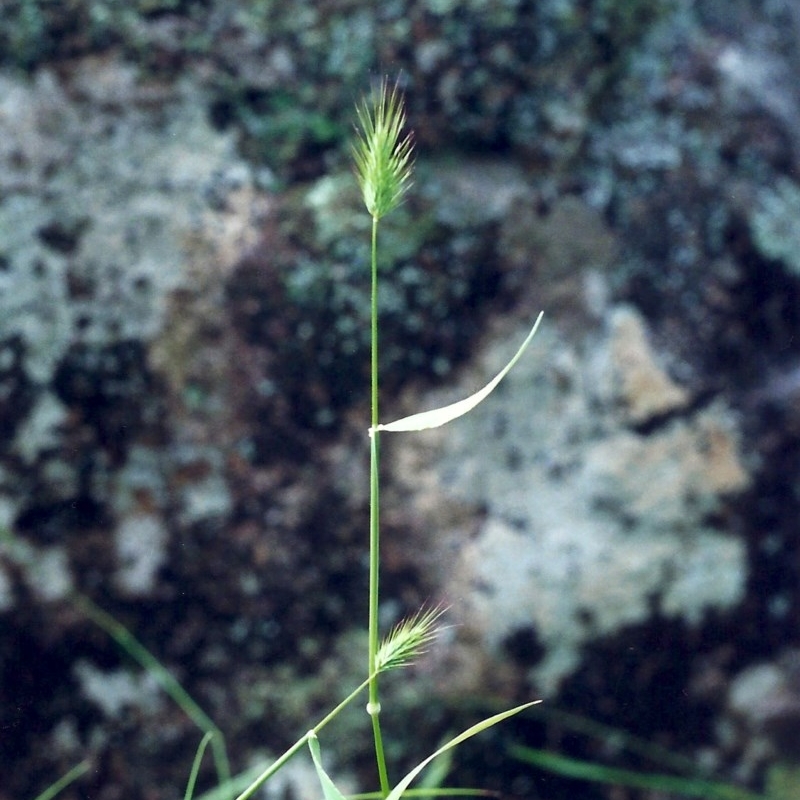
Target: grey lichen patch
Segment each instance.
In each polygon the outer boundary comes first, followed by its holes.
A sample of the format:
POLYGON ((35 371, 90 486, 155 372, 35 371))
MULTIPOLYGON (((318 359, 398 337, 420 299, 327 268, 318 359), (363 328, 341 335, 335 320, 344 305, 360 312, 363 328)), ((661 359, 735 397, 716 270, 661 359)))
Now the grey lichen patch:
POLYGON ((530 283, 530 275, 535 269, 537 300, 552 313, 556 308, 575 307, 585 292, 582 286, 592 274, 600 281, 604 281, 603 276, 613 274, 620 249, 619 242, 599 211, 579 196, 567 195, 548 202, 530 190, 517 196, 501 219, 498 249, 509 269, 517 271, 523 284, 530 283))
POLYGON ((5 266, 0 275, 0 302, 3 312, 0 322, 0 340, 8 341, 16 336, 25 348, 25 371, 32 381, 46 382, 64 353, 72 335, 72 323, 66 278, 66 260, 61 254, 50 252, 39 240, 38 229, 50 222, 50 216, 38 198, 17 195, 7 198, 0 206, 0 251, 5 266))
POLYGON ((26 83, 4 75, 0 76, 0 121, 5 133, 0 144, 0 161, 4 169, 0 173, 0 191, 4 195, 11 191, 32 192, 51 170, 69 156, 70 148, 62 136, 63 132, 74 128, 78 123, 78 112, 67 103, 53 73, 43 70, 36 76, 33 94, 26 83))
POLYGON ((760 193, 758 203, 750 219, 750 227, 756 247, 767 258, 782 262, 786 268, 794 274, 800 276, 800 186, 787 178, 779 180, 774 188, 764 188, 760 193))
MULTIPOLYGON (((25 540, 10 536, 0 546, 0 555, 4 555, 12 563, 20 568, 24 582, 35 597, 45 602, 62 600, 72 593, 74 586, 73 576, 69 564, 66 550, 61 546, 43 547, 36 547, 25 540)), ((7 602, 13 602, 13 591, 6 575, 6 585, 8 592, 6 598, 7 602)))
MULTIPOLYGON (((607 366, 616 335, 613 330, 598 340, 578 346, 561 338, 552 327, 544 326, 529 351, 490 400, 452 426, 425 455, 427 466, 401 478, 408 486, 425 480, 424 495, 431 496, 437 491, 429 484, 434 475, 440 498, 460 501, 485 509, 485 519, 470 537, 466 528, 436 518, 436 510, 417 509, 438 531, 444 592, 459 599, 458 609, 463 618, 462 635, 497 653, 502 642, 516 630, 533 625, 545 649, 544 658, 532 669, 531 677, 544 694, 554 694, 561 680, 578 666, 582 645, 651 617, 654 598, 661 613, 696 625, 709 609, 729 609, 741 599, 747 573, 745 543, 716 531, 709 520, 729 496, 748 488, 750 478, 740 458, 735 419, 724 403, 675 417, 646 435, 629 428, 629 415, 620 412, 607 366)), ((477 385, 503 363, 509 343, 488 350, 479 372, 468 383, 477 385)), ((617 368, 640 369, 640 361, 621 359, 617 368)), ((397 445, 401 452, 425 446, 410 442, 397 445)))
POLYGON ((139 676, 123 670, 103 671, 86 661, 80 661, 74 666, 73 671, 81 686, 81 690, 87 699, 99 707, 107 717, 114 718, 120 716, 126 708, 136 708, 148 714, 155 714, 162 705, 162 697, 159 684, 154 674, 146 671, 139 676))
POLYGON ((506 160, 498 159, 474 159, 467 161, 461 160, 457 163, 444 159, 422 159, 415 168, 420 185, 419 190, 436 202, 436 219, 457 228, 479 227, 488 223, 504 223, 517 212, 520 206, 525 207, 530 201, 530 183, 523 172, 515 165, 506 160))
POLYGON ((655 435, 645 436, 628 431, 613 433, 587 446, 584 456, 584 477, 592 489, 592 502, 599 507, 618 504, 630 518, 641 524, 664 526, 676 531, 693 529, 702 518, 717 511, 722 497, 745 489, 749 481, 738 455, 735 435, 724 407, 716 406, 685 419, 676 420, 655 435))
POLYGON ((533 240, 533 248, 538 250, 550 276, 556 278, 587 268, 606 268, 615 256, 616 244, 613 236, 599 213, 578 197, 566 196, 556 200, 551 210, 543 217, 532 220, 528 232, 533 240))
POLYGON ((748 777, 758 775, 769 763, 768 796, 789 800, 796 794, 797 780, 796 758, 797 752, 797 721, 800 714, 800 696, 797 679, 800 662, 800 653, 795 649, 786 649, 770 660, 752 664, 733 676, 727 688, 727 712, 717 726, 717 737, 722 749, 729 752, 741 747, 738 760, 742 774, 748 777))
POLYGON ((69 568, 66 551, 62 548, 54 547, 43 549, 37 553, 35 558, 28 563, 28 580, 36 594, 44 600, 49 601, 63 599, 71 593, 73 581, 69 568))
POLYGON ((631 624, 644 622, 651 613, 649 599, 662 593, 661 608, 667 616, 682 617, 692 624, 699 622, 704 609, 728 607, 741 598, 745 577, 742 547, 736 541, 702 530, 685 537, 624 535, 614 520, 592 519, 590 514, 577 514, 563 505, 557 518, 554 512, 560 499, 551 492, 540 492, 538 499, 542 506, 549 506, 547 516, 534 531, 520 531, 497 518, 489 519, 478 538, 463 549, 449 591, 468 591, 469 626, 481 630, 494 653, 510 632, 534 626, 547 652, 530 676, 545 695, 556 693, 560 680, 579 667, 581 645, 631 624))
POLYGON ((147 596, 153 589, 159 568, 167 561, 166 547, 168 540, 168 532, 163 522, 158 516, 151 514, 138 514, 123 519, 117 528, 114 537, 116 553, 119 565, 115 578, 118 587, 123 594, 147 596))
POLYGON ((203 479, 187 486, 182 493, 183 511, 181 518, 182 522, 187 525, 208 520, 223 519, 229 514, 232 508, 232 499, 230 490, 223 475, 218 472, 211 472, 203 479))
POLYGON ((4 77, 0 85, 4 99, 0 113, 4 123, 4 145, 0 153, 0 251, 4 267, 0 276, 1 338, 20 337, 26 349, 25 369, 34 381, 45 384, 70 344, 77 340, 94 345, 155 334, 162 326, 168 293, 187 282, 189 245, 197 230, 207 223, 214 192, 235 164, 233 138, 211 130, 197 102, 184 102, 179 92, 160 121, 132 95, 125 119, 109 128, 98 109, 75 106, 52 76, 45 73, 33 87, 4 77), (47 188, 33 193, 40 183, 47 188))
POLYGON ((66 419, 67 409, 51 392, 46 392, 41 395, 24 422, 18 429, 14 444, 15 449, 20 455, 26 464, 32 464, 44 449, 57 447, 59 439, 58 426, 66 419))

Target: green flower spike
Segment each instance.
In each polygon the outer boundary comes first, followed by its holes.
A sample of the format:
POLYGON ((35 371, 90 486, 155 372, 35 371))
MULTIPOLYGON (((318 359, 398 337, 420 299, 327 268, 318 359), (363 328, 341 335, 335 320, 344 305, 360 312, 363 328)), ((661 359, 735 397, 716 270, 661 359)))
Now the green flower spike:
POLYGON ((422 610, 398 623, 383 640, 376 657, 376 668, 382 672, 411 664, 424 653, 442 629, 437 623, 446 609, 440 606, 422 610))
POLYGON ((385 78, 370 102, 365 100, 357 109, 359 127, 357 140, 353 147, 353 155, 356 167, 356 175, 367 210, 374 220, 378 220, 397 207, 411 184, 411 173, 413 165, 413 143, 409 134, 401 138, 405 120, 402 97, 399 92, 397 84, 390 90, 385 78))

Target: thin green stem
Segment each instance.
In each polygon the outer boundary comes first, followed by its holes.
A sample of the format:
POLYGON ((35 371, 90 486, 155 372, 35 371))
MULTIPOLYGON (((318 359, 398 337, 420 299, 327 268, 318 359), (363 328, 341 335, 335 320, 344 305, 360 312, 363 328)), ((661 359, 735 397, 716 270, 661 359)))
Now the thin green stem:
POLYGON ((372 426, 376 427, 379 422, 378 391, 378 285, 377 250, 378 217, 373 216, 372 221, 371 246, 371 414, 372 426))
POLYGON ((283 766, 305 746, 312 732, 310 731, 305 734, 297 741, 281 756, 274 762, 243 792, 235 800, 246 800, 251 797, 265 782, 283 766))
MULTIPOLYGON (((369 652, 368 675, 376 676, 376 659, 379 643, 378 615, 379 573, 380 558, 379 535, 379 441, 376 429, 378 422, 378 362, 377 257, 377 218, 373 216, 372 233, 371 262, 371 410, 372 429, 370 443, 370 508, 369 611, 368 632, 369 652)), ((377 703, 377 679, 370 681, 370 703, 377 703)))
POLYGON ((378 302, 377 238, 378 216, 372 216, 371 254, 371 417, 372 423, 370 445, 370 522, 369 597, 369 634, 368 672, 370 676, 368 709, 372 722, 375 751, 381 791, 385 797, 390 789, 379 719, 380 707, 378 683, 377 655, 379 647, 378 609, 379 593, 380 543, 379 514, 379 435, 376 429, 379 421, 378 390, 378 302))
POLYGON ((319 722, 299 739, 261 774, 235 800, 247 800, 273 775, 280 769, 306 745, 310 738, 318 733, 329 723, 348 705, 352 702, 365 687, 369 685, 370 678, 367 678, 319 722))

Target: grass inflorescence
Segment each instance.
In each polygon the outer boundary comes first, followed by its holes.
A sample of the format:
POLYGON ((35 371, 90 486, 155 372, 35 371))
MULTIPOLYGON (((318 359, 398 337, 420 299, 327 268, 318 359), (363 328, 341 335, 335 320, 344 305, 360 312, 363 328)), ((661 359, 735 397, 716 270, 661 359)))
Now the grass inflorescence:
POLYGON ((374 220, 379 220, 397 207, 410 187, 413 164, 413 144, 410 132, 403 135, 405 123, 405 114, 398 84, 390 90, 385 79, 371 103, 366 100, 356 107, 360 129, 357 140, 352 149, 357 178, 367 210, 374 220))

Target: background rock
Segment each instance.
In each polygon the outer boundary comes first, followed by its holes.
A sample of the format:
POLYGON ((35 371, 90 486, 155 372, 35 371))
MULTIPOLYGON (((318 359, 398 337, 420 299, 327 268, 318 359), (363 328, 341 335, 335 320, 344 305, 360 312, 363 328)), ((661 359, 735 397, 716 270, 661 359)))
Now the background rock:
MULTIPOLYGON (((415 192, 385 232, 383 407, 389 417, 471 391, 491 374, 540 307, 548 321, 523 361, 477 415, 415 440, 386 439, 384 616, 388 622, 430 597, 452 597, 457 627, 420 667, 412 688, 386 685, 397 715, 397 764, 412 757, 483 705, 546 693, 548 705, 623 728, 756 785, 773 762, 793 758, 784 743, 796 720, 787 654, 797 647, 798 278, 792 224, 798 175, 797 12, 791 2, 443 2, 302 4, 77 0, 64 4, 4 3, 0 20, 0 522, 9 533, 0 545, 0 727, 1 799, 32 796, 84 756, 93 769, 71 796, 158 798, 182 792, 199 733, 73 601, 75 592, 90 596, 157 654, 225 732, 236 770, 284 747, 362 674, 365 563, 365 223, 348 176, 352 107, 373 74, 401 72, 419 152, 415 192), (756 705, 780 710, 741 719, 740 688, 762 667, 781 675, 756 705)), ((505 735, 533 745, 556 742, 577 758, 609 754, 553 724, 532 718, 464 753, 458 779, 527 796, 574 797, 575 787, 506 760, 505 735)), ((355 713, 338 738, 337 763, 358 784, 372 786, 368 733, 355 713)))
MULTIPOLYGON (((616 359, 622 317, 638 327, 633 339, 641 357, 643 322, 628 308, 610 313, 610 330, 601 341, 575 343, 563 339, 548 324, 537 337, 533 353, 509 375, 494 397, 438 439, 436 461, 421 468, 425 455, 399 454, 396 481, 406 485, 410 497, 425 497, 424 508, 433 510, 428 528, 437 531, 434 545, 442 552, 440 582, 460 624, 459 633, 479 650, 470 657, 477 662, 525 629, 533 631, 544 652, 529 674, 534 687, 547 696, 556 696, 560 680, 578 665, 582 643, 657 615, 699 622, 708 608, 733 608, 741 601, 747 575, 745 544, 708 525, 727 497, 748 489, 749 477, 740 460, 736 418, 719 403, 669 418, 644 434, 635 430, 627 402, 633 374, 658 372, 655 364, 636 359, 616 359), (433 512, 456 499, 481 512, 483 519, 476 531, 448 524, 433 512), (439 503, 429 498, 432 491, 446 496, 439 503)), ((506 345, 485 351, 483 368, 470 374, 470 384, 481 385, 497 372, 508 355, 506 345)), ((477 691, 480 683, 460 687, 463 692, 477 691)), ((660 400, 670 398, 656 380, 660 400)), ((422 400, 423 407, 443 400, 422 400)), ((394 447, 414 449, 410 442, 394 447)))

